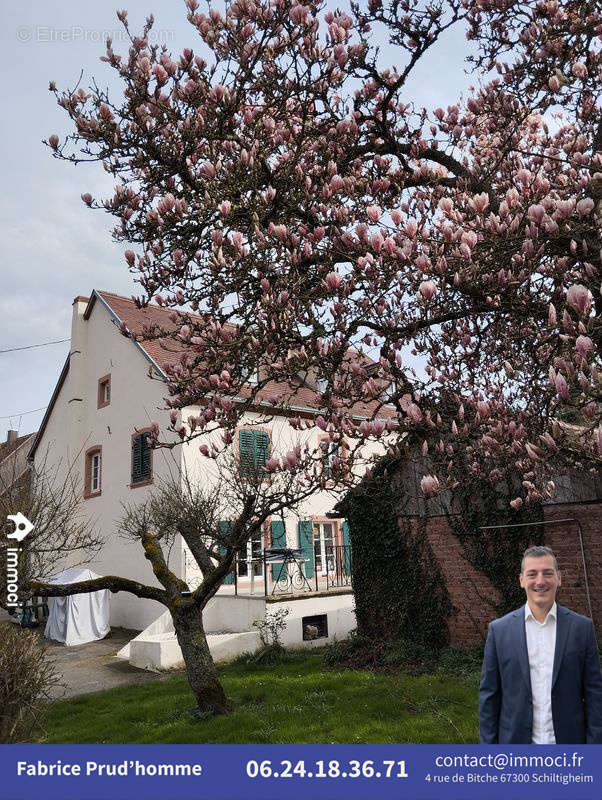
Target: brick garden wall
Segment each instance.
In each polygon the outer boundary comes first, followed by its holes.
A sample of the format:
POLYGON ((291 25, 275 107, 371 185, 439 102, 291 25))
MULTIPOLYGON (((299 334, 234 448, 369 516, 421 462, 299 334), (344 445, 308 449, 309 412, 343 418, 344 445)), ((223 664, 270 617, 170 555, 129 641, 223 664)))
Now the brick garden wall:
MULTIPOLYGON (((547 506, 544 509, 544 520, 557 520, 572 518, 578 520, 582 525, 586 567, 591 603, 591 613, 596 629, 598 640, 602 642, 602 535, 602 504, 598 502, 547 506)), ((562 585, 558 592, 558 602, 563 605, 579 613, 590 616, 587 600, 587 596, 582 557, 579 542, 578 528, 576 524, 565 523, 546 526, 544 542, 554 550, 557 557, 562 580, 562 585)))
MULTIPOLYGON (((449 622, 450 645, 469 646, 485 641, 488 623, 496 616, 495 605, 499 600, 498 593, 485 576, 477 571, 465 558, 461 544, 452 531, 445 516, 432 516, 426 522, 426 536, 443 575, 454 610, 449 622)), ((602 641, 602 502, 593 502, 544 506, 544 520, 578 519, 582 526, 586 566, 593 617, 599 641, 602 641)), ((572 523, 545 526, 544 542, 553 549, 558 558, 562 581, 557 602, 590 617, 577 524, 572 523)), ((412 530, 416 533, 424 528, 416 521, 412 523, 412 530)), ((520 567, 517 563, 517 582, 520 567)))

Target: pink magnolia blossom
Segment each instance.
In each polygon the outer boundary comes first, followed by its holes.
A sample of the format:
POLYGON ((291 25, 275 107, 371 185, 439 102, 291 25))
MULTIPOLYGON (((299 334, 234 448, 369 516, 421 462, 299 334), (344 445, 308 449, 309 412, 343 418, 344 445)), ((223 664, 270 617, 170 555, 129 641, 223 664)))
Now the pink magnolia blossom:
POLYGON ((341 276, 335 272, 330 272, 325 276, 324 282, 328 289, 335 291, 338 289, 341 284, 342 280, 341 276))
POLYGON ((585 358, 593 351, 594 347, 593 343, 590 337, 581 335, 576 339, 575 347, 577 352, 580 357, 585 358))
POLYGON ((414 403, 410 403, 407 408, 406 412, 408 417, 412 422, 416 423, 420 423, 422 420, 422 413, 418 405, 414 403))
POLYGON ((405 229, 406 233, 410 238, 414 238, 416 234, 418 229, 418 225, 415 219, 411 219, 406 223, 406 227, 405 229))
POLYGON ((307 20, 309 9, 304 6, 299 4, 292 7, 290 11, 290 17, 292 21, 296 24, 303 24, 307 20))
POLYGON ((437 287, 433 281, 423 281, 419 287, 419 291, 422 297, 427 301, 431 300, 437 291, 437 287))
POLYGON ((366 211, 367 215, 371 222, 376 223, 379 221, 382 215, 382 209, 376 205, 372 205, 367 207, 366 211))
POLYGON ((592 304, 592 296, 590 291, 584 286, 580 284, 574 284, 568 289, 566 298, 569 305, 578 313, 584 315, 588 313, 592 304))
POLYGON ((488 402, 484 401, 477 401, 477 410, 482 420, 483 419, 487 419, 490 414, 490 407, 488 402))
POLYGON ((529 219, 539 225, 543 220, 546 214, 545 208, 542 205, 536 204, 530 206, 528 210, 528 215, 529 219))
POLYGON ((561 373, 557 373, 555 380, 555 387, 558 394, 564 401, 568 401, 569 395, 568 385, 564 377, 561 373))
POLYGON ((586 216, 590 214, 594 207, 594 202, 591 198, 587 197, 582 199, 578 201, 576 207, 578 214, 582 216, 586 216))
POLYGON ((517 511, 521 509, 523 505, 523 501, 522 498, 518 497, 510 501, 510 506, 513 510, 517 511))
POLYGON ((477 213, 481 214, 485 212, 489 205, 489 198, 486 192, 475 196, 471 199, 471 204, 477 213))
POLYGON ((425 496, 429 496, 438 494, 440 490, 440 485, 439 481, 437 477, 429 474, 422 477, 420 484, 421 490, 425 496))

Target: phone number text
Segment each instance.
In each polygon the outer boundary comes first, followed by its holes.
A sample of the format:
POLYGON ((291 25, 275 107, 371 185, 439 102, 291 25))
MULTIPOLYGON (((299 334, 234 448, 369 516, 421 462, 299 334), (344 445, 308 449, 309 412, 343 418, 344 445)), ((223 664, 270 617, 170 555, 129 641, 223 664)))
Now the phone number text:
POLYGON ((251 778, 307 778, 311 779, 370 778, 408 778, 404 761, 385 760, 377 762, 372 760, 350 760, 346 763, 335 760, 308 762, 301 760, 295 762, 287 760, 276 761, 266 760, 261 761, 249 760, 246 764, 246 775, 251 778))

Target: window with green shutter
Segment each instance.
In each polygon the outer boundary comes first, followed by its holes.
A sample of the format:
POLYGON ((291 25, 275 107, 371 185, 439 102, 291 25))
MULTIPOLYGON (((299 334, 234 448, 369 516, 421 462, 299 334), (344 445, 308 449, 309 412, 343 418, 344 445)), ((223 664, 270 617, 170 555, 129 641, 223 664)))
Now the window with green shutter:
POLYGON ((150 481, 152 477, 152 449, 150 445, 150 435, 147 431, 132 436, 132 443, 131 474, 131 484, 137 484, 150 481))
MULTIPOLYGON (((218 521, 218 531, 221 536, 226 538, 230 536, 231 531, 233 524, 231 521, 218 521)), ((225 577, 223 583, 226 584, 235 584, 235 577, 234 568, 233 566, 229 573, 225 577)), ((227 552, 226 547, 219 543, 219 551, 220 555, 225 556, 227 552)))
POLYGON ((240 462, 243 472, 248 473, 252 473, 264 465, 270 456, 270 441, 269 434, 264 431, 245 429, 239 431, 239 446, 240 462))

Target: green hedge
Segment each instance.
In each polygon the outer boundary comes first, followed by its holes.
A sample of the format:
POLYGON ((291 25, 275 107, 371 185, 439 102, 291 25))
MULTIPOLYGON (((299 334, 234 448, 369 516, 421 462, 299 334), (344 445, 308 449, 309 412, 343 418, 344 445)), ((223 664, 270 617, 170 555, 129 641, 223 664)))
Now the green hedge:
MULTIPOLYGON (((387 465, 385 461, 375 470, 372 479, 364 479, 358 487, 350 491, 338 507, 349 522, 352 553, 352 580, 355 597, 358 635, 379 642, 403 640, 419 643, 438 650, 448 643, 447 617, 451 614, 451 603, 442 576, 423 531, 425 522, 419 522, 423 529, 412 530, 409 522, 404 522, 400 528, 395 508, 399 507, 391 487, 391 481, 387 465)), ((389 465, 390 472, 394 469, 394 463, 389 465)))

